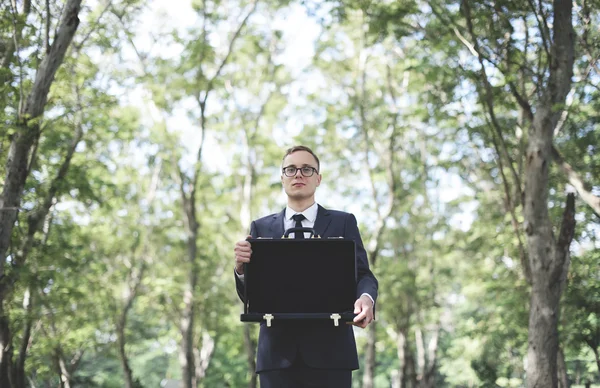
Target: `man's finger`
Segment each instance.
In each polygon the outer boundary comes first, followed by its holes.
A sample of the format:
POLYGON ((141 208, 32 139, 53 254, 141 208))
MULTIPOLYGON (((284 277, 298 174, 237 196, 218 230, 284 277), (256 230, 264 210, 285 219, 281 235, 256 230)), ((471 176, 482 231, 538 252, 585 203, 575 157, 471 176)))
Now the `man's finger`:
POLYGON ((356 322, 358 322, 366 318, 366 312, 362 311, 364 312, 362 312, 355 317, 353 321, 356 322))
POLYGON ((368 324, 366 320, 367 319, 364 319, 358 322, 353 322, 352 325, 355 326, 360 327, 364 329, 368 324))
POLYGON ((363 303, 361 299, 357 299, 354 305, 354 313, 357 314, 363 311, 363 303))

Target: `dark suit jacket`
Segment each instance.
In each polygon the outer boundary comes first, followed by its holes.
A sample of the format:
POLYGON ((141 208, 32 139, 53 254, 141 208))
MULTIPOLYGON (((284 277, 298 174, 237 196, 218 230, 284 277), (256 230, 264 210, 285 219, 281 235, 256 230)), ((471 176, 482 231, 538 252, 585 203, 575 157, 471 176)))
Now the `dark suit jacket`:
MULTIPOLYGON (((267 328, 262 322, 259 335, 256 372, 290 367, 298 354, 309 367, 328 369, 358 369, 358 358, 352 325, 341 325, 337 327, 328 322, 300 322, 289 321, 279 323, 267 328)), ((357 271, 357 298, 364 293, 368 293, 376 301, 378 290, 378 282, 370 270, 367 257, 354 215, 349 213, 325 209, 319 205, 314 227, 315 233, 323 238, 344 236, 342 237, 354 240, 356 245, 357 271)), ((267 216, 252 222, 250 232, 252 238, 263 237, 281 238, 284 233, 284 225, 285 209, 281 212, 267 216)), ((235 276, 237 293, 243 301, 243 283, 235 276)))

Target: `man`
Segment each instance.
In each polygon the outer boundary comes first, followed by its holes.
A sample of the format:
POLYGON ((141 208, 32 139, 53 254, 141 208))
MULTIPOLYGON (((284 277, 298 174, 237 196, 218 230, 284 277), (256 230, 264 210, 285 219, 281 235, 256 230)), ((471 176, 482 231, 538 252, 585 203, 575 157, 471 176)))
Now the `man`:
MULTIPOLYGON (((261 388, 315 387, 324 388, 351 388, 352 370, 359 368, 355 339, 351 325, 341 325, 337 327, 328 322, 304 322, 286 321, 267 327, 261 322, 259 335, 256 370, 260 378, 261 388)), ((280 238, 286 230, 296 226, 314 228, 316 234, 324 238, 341 236, 355 241, 357 264, 357 296, 354 313, 358 314, 354 320, 354 325, 364 328, 374 319, 374 306, 378 291, 378 282, 370 270, 367 258, 354 215, 340 211, 328 210, 315 203, 315 192, 321 181, 319 159, 309 147, 296 146, 287 150, 283 159, 281 181, 288 199, 286 210, 252 221, 249 238, 265 237, 280 238)), ((251 244, 246 240, 235 243, 235 277, 238 294, 243 298, 244 264, 251 261, 251 244)))

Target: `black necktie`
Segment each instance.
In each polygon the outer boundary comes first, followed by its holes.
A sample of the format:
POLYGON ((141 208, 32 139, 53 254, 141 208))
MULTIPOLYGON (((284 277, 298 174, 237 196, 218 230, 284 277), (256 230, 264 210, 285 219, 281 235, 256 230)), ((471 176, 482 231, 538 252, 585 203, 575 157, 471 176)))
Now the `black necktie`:
MULTIPOLYGON (((302 220, 306 219, 304 218, 306 217, 302 214, 296 214, 292 216, 292 218, 295 222, 295 227, 298 228, 302 228, 302 220)), ((295 232, 295 239, 304 239, 304 233, 302 232, 295 232)))

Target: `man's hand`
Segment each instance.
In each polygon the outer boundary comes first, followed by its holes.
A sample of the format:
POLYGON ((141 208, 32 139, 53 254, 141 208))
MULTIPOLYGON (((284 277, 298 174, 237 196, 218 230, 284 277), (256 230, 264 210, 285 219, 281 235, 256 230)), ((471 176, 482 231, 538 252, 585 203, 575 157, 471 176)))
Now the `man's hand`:
MULTIPOLYGON (((251 252, 252 254, 251 246, 250 242, 245 240, 236 242, 234 250, 235 254, 235 268, 236 272, 240 275, 244 275, 244 268, 243 264, 250 262, 251 252)), ((251 238, 250 234, 247 238, 251 238)))
POLYGON ((368 324, 372 322, 374 318, 373 311, 373 303, 371 299, 366 295, 362 295, 359 299, 357 299, 354 305, 354 314, 359 314, 353 319, 353 324, 362 328, 366 328, 368 324))

